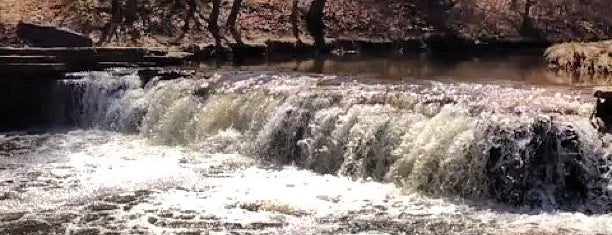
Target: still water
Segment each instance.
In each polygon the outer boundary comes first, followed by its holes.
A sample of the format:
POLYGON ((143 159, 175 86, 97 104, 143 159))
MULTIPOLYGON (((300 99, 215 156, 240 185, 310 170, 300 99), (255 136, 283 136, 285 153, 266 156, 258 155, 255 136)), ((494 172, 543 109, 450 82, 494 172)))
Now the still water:
POLYGON ((589 87, 605 82, 609 79, 603 78, 597 79, 584 77, 580 78, 571 76, 565 73, 552 71, 548 68, 543 56, 543 50, 534 49, 530 50, 523 49, 516 51, 484 51, 460 53, 456 52, 440 53, 431 54, 427 53, 398 56, 373 56, 353 55, 335 56, 331 55, 314 58, 290 58, 284 57, 278 58, 238 60, 234 62, 206 63, 189 66, 193 69, 206 70, 214 70, 271 71, 299 72, 351 76, 358 76, 389 80, 429 80, 491 84, 550 86, 581 87, 589 87))

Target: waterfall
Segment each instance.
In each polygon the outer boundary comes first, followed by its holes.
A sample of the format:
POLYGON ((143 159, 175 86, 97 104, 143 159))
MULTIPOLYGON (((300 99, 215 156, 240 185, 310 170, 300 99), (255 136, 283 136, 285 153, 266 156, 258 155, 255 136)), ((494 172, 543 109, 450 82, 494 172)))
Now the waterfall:
POLYGON ((115 74, 111 72, 80 73, 81 79, 61 81, 69 89, 78 104, 73 112, 80 127, 138 133, 159 144, 192 146, 212 151, 244 153, 272 165, 294 165, 323 174, 336 174, 356 179, 371 180, 394 183, 410 191, 440 196, 457 196, 472 199, 488 199, 514 206, 526 206, 548 210, 575 210, 590 213, 612 212, 612 186, 610 182, 610 136, 598 133, 589 120, 592 99, 580 92, 492 85, 442 83, 436 82, 397 83, 364 81, 332 76, 278 75, 242 73, 219 74, 209 79, 182 78, 164 81, 156 78, 146 82, 135 74, 115 74))

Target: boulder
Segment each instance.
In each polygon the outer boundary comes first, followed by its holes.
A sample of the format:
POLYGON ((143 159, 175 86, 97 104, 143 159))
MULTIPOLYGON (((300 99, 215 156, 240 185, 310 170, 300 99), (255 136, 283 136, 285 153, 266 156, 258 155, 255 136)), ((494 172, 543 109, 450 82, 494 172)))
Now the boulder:
POLYGON ((594 120, 593 121, 600 131, 607 132, 611 131, 612 125, 612 87, 596 87, 594 95, 597 99, 597 101, 593 115, 594 120))
POLYGON ((19 39, 20 39, 30 46, 37 47, 93 47, 93 40, 86 36, 70 30, 53 26, 40 25, 20 22, 17 27, 17 32, 19 39))

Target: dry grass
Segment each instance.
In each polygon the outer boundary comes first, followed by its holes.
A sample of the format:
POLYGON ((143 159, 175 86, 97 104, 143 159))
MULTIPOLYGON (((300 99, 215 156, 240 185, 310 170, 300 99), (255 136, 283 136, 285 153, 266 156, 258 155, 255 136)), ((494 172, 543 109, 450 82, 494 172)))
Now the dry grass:
POLYGON ((60 0, 0 0, 0 22, 6 25, 16 25, 20 21, 34 22, 37 23, 48 22, 56 17, 58 13, 58 7, 61 3, 60 0))
POLYGON ((554 45, 546 50, 545 56, 550 66, 555 69, 568 71, 580 75, 612 75, 612 40, 607 41, 587 43, 565 43, 554 45))

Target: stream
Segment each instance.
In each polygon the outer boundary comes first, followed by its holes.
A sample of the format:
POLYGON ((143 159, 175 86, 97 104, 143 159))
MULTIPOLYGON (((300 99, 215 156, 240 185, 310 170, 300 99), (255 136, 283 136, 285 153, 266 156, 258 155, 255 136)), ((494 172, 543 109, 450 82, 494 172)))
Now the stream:
POLYGON ((321 60, 299 59, 243 61, 238 64, 212 63, 195 64, 179 69, 196 70, 195 75, 171 79, 156 77, 145 79, 132 69, 71 73, 71 79, 45 82, 47 94, 28 93, 23 104, 42 107, 28 112, 38 123, 14 129, 9 122, 0 133, 0 234, 609 234, 612 229, 612 135, 598 133, 590 118, 595 102, 590 85, 579 83, 548 71, 536 55, 515 56, 475 56, 436 60, 421 56, 398 58, 375 57, 371 58, 347 57, 321 60))

